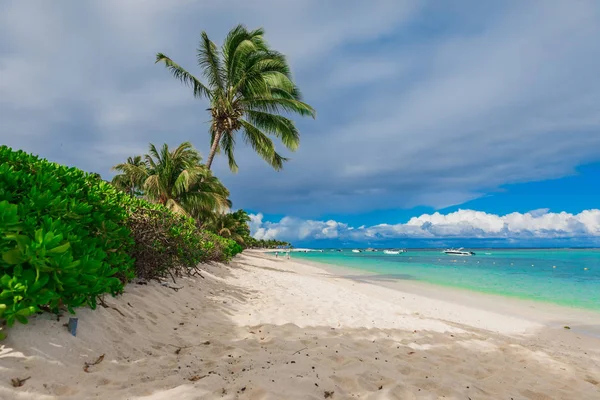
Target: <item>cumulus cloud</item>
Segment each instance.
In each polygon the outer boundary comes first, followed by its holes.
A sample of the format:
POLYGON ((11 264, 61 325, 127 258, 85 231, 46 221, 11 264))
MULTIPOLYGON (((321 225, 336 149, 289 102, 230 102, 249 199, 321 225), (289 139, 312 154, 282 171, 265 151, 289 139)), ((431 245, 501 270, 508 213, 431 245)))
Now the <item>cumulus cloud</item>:
POLYGON ((327 221, 305 220, 285 216, 278 222, 263 221, 263 214, 252 214, 251 232, 257 239, 279 239, 292 241, 319 241, 325 239, 335 239, 340 241, 365 242, 373 242, 397 239, 439 239, 454 238, 477 239, 552 239, 600 237, 600 210, 593 209, 574 214, 564 212, 554 213, 543 210, 525 213, 511 213, 502 216, 474 210, 460 210, 445 215, 438 212, 411 218, 408 222, 401 224, 381 224, 368 227, 362 226, 356 228, 331 220, 327 221))

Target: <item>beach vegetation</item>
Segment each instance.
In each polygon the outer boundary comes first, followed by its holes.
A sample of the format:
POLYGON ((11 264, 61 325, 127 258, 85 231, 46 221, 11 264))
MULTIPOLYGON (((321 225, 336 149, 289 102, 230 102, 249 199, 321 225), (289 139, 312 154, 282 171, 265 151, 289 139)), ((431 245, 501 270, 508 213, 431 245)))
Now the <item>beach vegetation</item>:
POLYGON ((135 272, 137 277, 144 279, 150 279, 173 278, 184 275, 193 275, 199 273, 198 264, 210 261, 227 262, 242 250, 235 241, 218 236, 208 231, 199 228, 196 220, 186 215, 172 212, 163 205, 136 199, 132 201, 127 224, 131 230, 134 243, 131 254, 135 261, 135 272))
POLYGON ((229 238, 237 242, 240 246, 247 247, 247 245, 251 240, 250 229, 248 223, 250 222, 250 218, 246 211, 241 209, 234 212, 228 213, 214 213, 208 220, 205 228, 222 237, 229 238))
POLYGON ((208 131, 210 135, 210 150, 205 167, 210 169, 215 155, 222 152, 227 156, 230 169, 235 172, 238 168, 234 154, 235 145, 241 137, 261 157, 276 170, 280 170, 287 159, 278 153, 271 137, 278 138, 288 150, 295 151, 299 146, 300 134, 293 120, 288 117, 295 115, 315 117, 315 110, 302 100, 302 96, 299 89, 293 80, 288 62, 284 55, 270 48, 264 37, 264 29, 249 30, 241 24, 229 31, 220 49, 210 40, 206 32, 202 32, 197 52, 197 59, 204 81, 196 77, 163 53, 156 54, 156 63, 163 63, 173 76, 191 89, 195 97, 208 100, 211 123, 208 131))
MULTIPOLYGON (((151 201, 131 195, 131 188, 138 190, 140 186, 136 184, 122 190, 104 181, 96 174, 90 174, 76 168, 60 165, 21 151, 14 151, 6 146, 0 146, 0 324, 14 325, 15 320, 26 324, 28 316, 41 311, 59 312, 66 310, 73 313, 75 308, 82 306, 96 307, 98 297, 106 293, 116 295, 122 292, 125 284, 136 276, 146 279, 172 277, 186 273, 194 273, 198 263, 209 261, 228 261, 243 249, 233 240, 220 237, 211 232, 200 229, 195 219, 164 201, 153 193, 148 196, 151 201)), ((192 211, 199 201, 178 195, 175 187, 168 197, 179 204, 193 204, 192 211)), ((205 187, 198 181, 186 184, 198 190, 205 187)), ((205 204, 222 205, 220 201, 208 200, 205 204)), ((227 197, 222 187, 218 196, 227 197)), ((196 197, 204 200, 214 194, 196 197)), ((203 172, 211 184, 211 175, 203 172)), ((155 162, 152 168, 156 168, 161 162, 155 162)))
POLYGON ((291 243, 284 241, 277 240, 273 239, 256 239, 251 237, 248 243, 247 248, 265 249, 287 248, 291 248, 293 247, 291 243))
POLYGON ((201 163, 202 159, 199 153, 189 142, 185 142, 171 151, 166 143, 159 149, 153 144, 149 144, 149 152, 143 156, 138 156, 131 158, 125 163, 115 165, 112 169, 120 172, 113 180, 113 184, 118 187, 124 188, 123 182, 127 183, 126 189, 134 188, 138 194, 149 200, 162 205, 173 212, 189 216, 202 217, 214 212, 224 212, 231 206, 228 189, 201 163))
POLYGON ((117 294, 123 291, 123 285, 134 276, 134 261, 130 254, 134 243, 127 225, 127 210, 122 204, 127 195, 95 176, 74 168, 52 163, 21 151, 14 151, 6 146, 0 146, 0 319, 11 326, 16 320, 26 324, 28 316, 43 309, 55 312, 64 307, 72 312, 75 307, 87 305, 95 309, 97 297, 104 293, 117 294))
POLYGON ((138 196, 142 195, 143 178, 143 174, 137 174, 138 168, 145 168, 145 161, 141 155, 136 155, 138 156, 129 157, 125 163, 115 165, 112 169, 119 172, 112 180, 112 184, 116 187, 128 193, 132 196, 138 196))

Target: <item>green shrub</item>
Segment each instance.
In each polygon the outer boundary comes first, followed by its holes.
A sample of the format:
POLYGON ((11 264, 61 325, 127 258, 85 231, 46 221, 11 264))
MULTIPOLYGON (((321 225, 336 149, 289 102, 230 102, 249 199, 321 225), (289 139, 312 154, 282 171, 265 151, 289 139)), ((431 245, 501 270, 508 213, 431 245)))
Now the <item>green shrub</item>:
POLYGON ((127 224, 131 230, 135 242, 131 254, 135 260, 135 272, 138 277, 145 279, 155 279, 181 275, 193 271, 197 264, 206 260, 213 246, 204 239, 198 230, 193 219, 172 213, 164 207, 141 200, 135 199, 128 208, 129 214, 127 224))
POLYGON ((234 256, 243 250, 235 241, 223 238, 205 230, 198 229, 195 221, 191 218, 173 213, 163 206, 137 199, 133 199, 128 205, 128 225, 132 233, 135 243, 131 254, 135 261, 135 275, 144 279, 152 279, 172 277, 194 272, 199 263, 211 261, 227 262, 234 256))
POLYGON ((77 169, 59 165, 21 151, 15 151, 5 146, 0 147, 0 321, 4 319, 9 326, 16 320, 26 324, 29 315, 39 310, 41 306, 55 312, 63 305, 72 313, 74 308, 85 304, 95 309, 97 297, 104 293, 116 294, 122 292, 124 283, 133 277, 133 259, 129 256, 133 243, 131 233, 126 224, 127 212, 123 206, 128 196, 96 177, 77 169))
POLYGON ((227 262, 231 260, 234 256, 243 251, 243 248, 238 243, 231 239, 222 237, 210 232, 206 232, 209 238, 216 243, 220 257, 217 261, 227 262))
POLYGON ((193 272, 198 263, 210 261, 227 261, 243 250, 236 242, 199 229, 192 218, 174 214, 165 207, 136 198, 118 190, 95 175, 47 161, 0 145, 0 321, 12 326, 16 320, 26 324, 28 316, 41 310, 56 312, 63 306, 73 313, 75 307, 87 305, 95 309, 98 296, 107 292, 114 295, 122 292, 124 285, 136 275, 147 280, 193 272))

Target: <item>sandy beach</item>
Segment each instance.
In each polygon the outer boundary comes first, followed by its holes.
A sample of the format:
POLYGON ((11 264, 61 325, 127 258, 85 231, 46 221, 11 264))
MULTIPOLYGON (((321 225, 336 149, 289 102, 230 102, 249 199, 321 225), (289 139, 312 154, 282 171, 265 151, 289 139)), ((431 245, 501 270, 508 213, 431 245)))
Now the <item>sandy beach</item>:
POLYGON ((282 399, 531 399, 600 399, 600 339, 593 334, 600 324, 600 315, 414 284, 384 280, 327 267, 246 251, 228 265, 202 265, 203 278, 182 278, 168 287, 155 282, 128 285, 122 297, 105 299, 107 307, 78 310, 79 325, 76 338, 64 327, 69 315, 59 318, 46 314, 32 318, 28 326, 17 325, 8 331, 9 336, 0 346, 0 399, 282 399), (19 388, 10 384, 12 379, 27 379, 19 388))

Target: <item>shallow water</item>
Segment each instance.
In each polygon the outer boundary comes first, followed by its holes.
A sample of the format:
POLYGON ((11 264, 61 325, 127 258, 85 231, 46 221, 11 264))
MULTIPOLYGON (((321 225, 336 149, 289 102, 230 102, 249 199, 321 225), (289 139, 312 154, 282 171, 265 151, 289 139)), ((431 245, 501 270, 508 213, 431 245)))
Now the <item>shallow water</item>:
POLYGON ((352 253, 349 249, 339 252, 328 249, 323 252, 291 253, 292 257, 354 268, 385 276, 385 278, 410 279, 440 285, 506 296, 553 303, 566 306, 600 311, 600 250, 558 249, 530 250, 496 249, 474 250, 477 255, 466 257, 445 255, 439 250, 416 250, 398 255, 385 255, 381 251, 375 252, 352 253))

